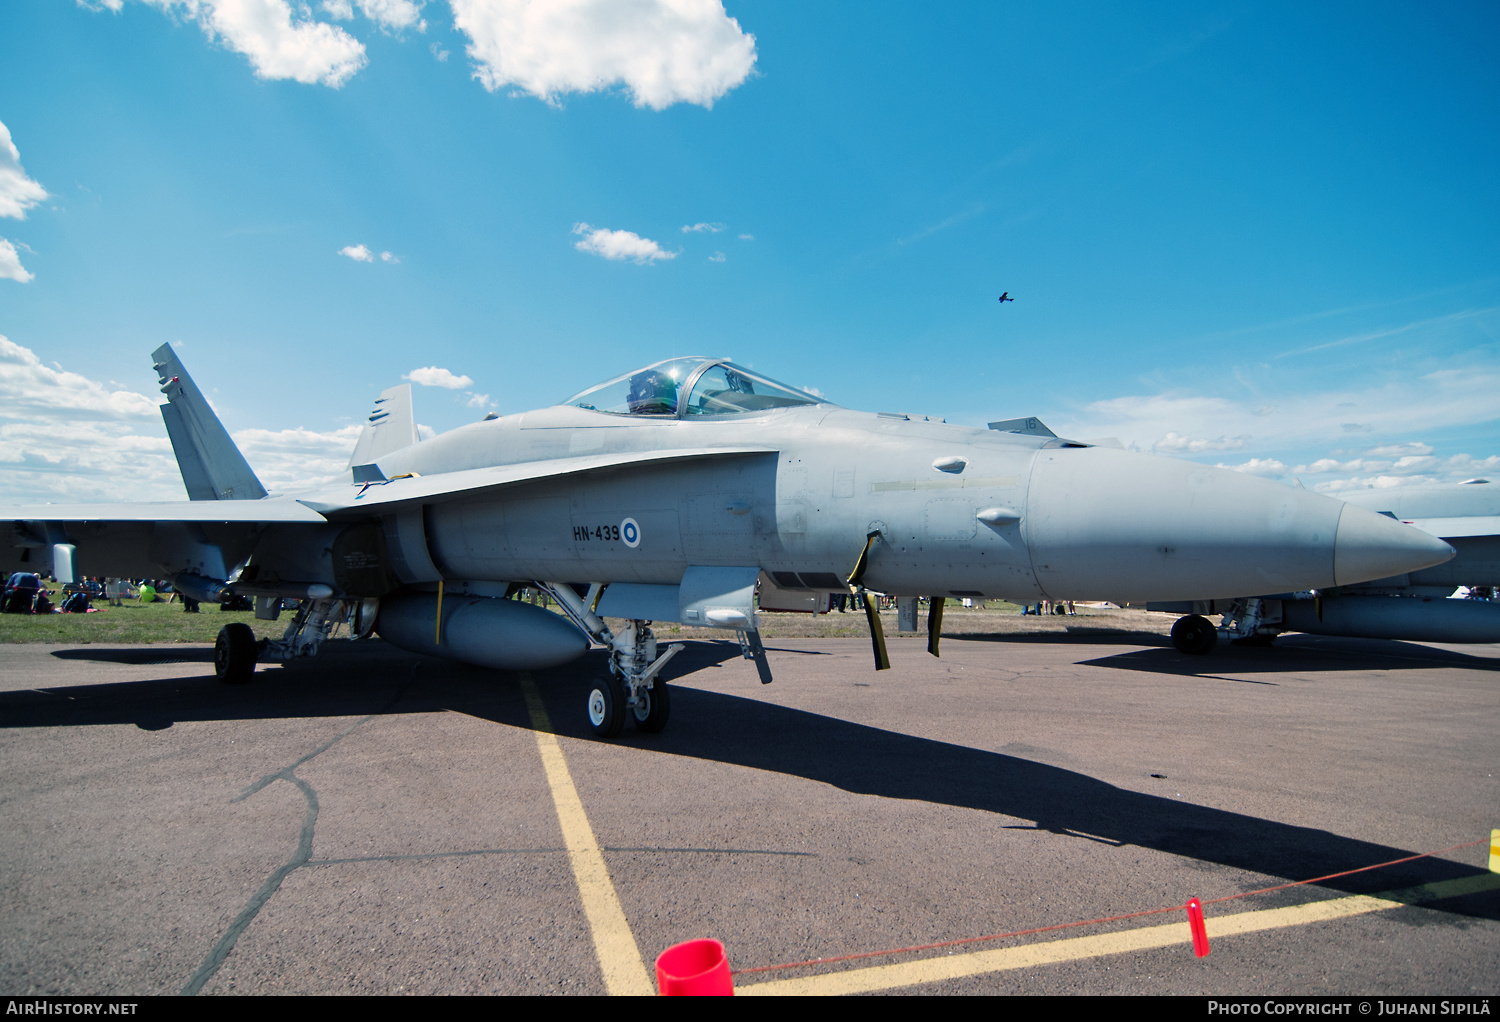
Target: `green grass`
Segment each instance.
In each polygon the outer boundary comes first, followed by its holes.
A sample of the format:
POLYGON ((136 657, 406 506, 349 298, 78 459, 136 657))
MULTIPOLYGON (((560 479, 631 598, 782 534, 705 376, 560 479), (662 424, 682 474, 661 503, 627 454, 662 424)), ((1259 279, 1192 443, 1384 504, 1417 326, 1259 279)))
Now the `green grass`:
MULTIPOLYGON (((142 604, 127 600, 122 607, 111 607, 102 599, 95 614, 0 615, 0 643, 111 644, 171 643, 213 643, 222 625, 237 621, 250 625, 258 638, 281 638, 294 613, 285 610, 277 622, 255 620, 252 612, 224 612, 207 603, 199 614, 186 614, 179 602, 142 604)), ((1062 632, 1086 630, 1159 631, 1164 634, 1174 618, 1137 611, 1080 609, 1077 617, 1021 617, 1019 606, 991 600, 988 607, 967 609, 950 602, 945 609, 943 630, 945 635, 1062 632)), ((866 637, 869 631, 863 611, 820 615, 761 612, 762 634, 767 641, 794 638, 866 637)), ((653 627, 660 638, 726 639, 734 633, 662 622, 653 627)), ((897 631, 897 613, 885 610, 881 616, 887 636, 922 634, 897 631)), ((926 607, 919 616, 919 631, 926 628, 926 607)))
POLYGON ((292 613, 284 611, 277 622, 258 621, 250 611, 226 612, 206 603, 199 614, 187 614, 179 602, 142 604, 127 600, 121 607, 109 607, 107 600, 98 600, 96 613, 30 615, 0 614, 0 643, 50 643, 73 644, 98 643, 213 643, 221 626, 235 621, 249 623, 258 638, 282 636, 292 613))

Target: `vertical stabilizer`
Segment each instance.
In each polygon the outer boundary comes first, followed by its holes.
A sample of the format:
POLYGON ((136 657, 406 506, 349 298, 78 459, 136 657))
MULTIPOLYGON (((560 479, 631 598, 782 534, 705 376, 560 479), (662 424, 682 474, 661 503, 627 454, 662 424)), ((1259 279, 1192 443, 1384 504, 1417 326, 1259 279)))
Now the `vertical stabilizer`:
POLYGON ((410 384, 402 384, 382 392, 376 401, 358 440, 349 464, 351 468, 372 464, 385 455, 415 444, 418 438, 414 417, 410 384))
POLYGON ((154 365, 169 403, 160 408, 190 500, 229 499, 258 499, 267 495, 265 490, 170 346, 164 344, 152 354, 154 365))

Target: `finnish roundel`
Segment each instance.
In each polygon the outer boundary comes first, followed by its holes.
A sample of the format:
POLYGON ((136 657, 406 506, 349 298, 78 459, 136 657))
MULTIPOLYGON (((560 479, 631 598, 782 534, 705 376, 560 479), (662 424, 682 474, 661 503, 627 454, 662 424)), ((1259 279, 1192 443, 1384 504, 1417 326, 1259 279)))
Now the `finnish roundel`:
POLYGON ((633 549, 639 546, 641 538, 639 524, 632 518, 625 518, 622 522, 620 528, 621 537, 626 546, 633 549))

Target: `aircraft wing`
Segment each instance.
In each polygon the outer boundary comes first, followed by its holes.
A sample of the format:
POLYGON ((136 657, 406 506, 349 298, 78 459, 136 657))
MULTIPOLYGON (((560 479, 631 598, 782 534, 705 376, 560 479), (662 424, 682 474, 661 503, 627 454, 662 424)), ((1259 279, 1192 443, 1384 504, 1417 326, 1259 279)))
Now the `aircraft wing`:
POLYGON ((303 504, 287 497, 255 500, 217 500, 158 502, 117 502, 90 504, 44 504, 0 507, 0 521, 97 522, 296 523, 324 523, 327 518, 303 504))
POLYGON ((1492 516, 1465 516, 1445 518, 1429 518, 1409 520, 1414 527, 1433 536, 1444 539, 1500 535, 1500 517, 1492 516))
POLYGON ((340 499, 328 493, 299 501, 308 508, 331 518, 348 518, 372 508, 384 509, 410 502, 431 502, 464 498, 491 490, 540 480, 605 469, 655 465, 671 461, 777 454, 777 448, 748 446, 727 448, 708 448, 621 452, 551 459, 422 476, 409 476, 349 486, 347 498, 340 499))

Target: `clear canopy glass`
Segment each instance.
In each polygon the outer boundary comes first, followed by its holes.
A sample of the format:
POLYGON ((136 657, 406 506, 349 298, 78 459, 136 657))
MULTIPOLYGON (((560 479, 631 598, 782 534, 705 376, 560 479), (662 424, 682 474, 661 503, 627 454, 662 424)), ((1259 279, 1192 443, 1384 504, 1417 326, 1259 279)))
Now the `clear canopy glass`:
POLYGON ((777 382, 720 358, 686 357, 660 362, 606 381, 566 400, 564 404, 606 413, 639 416, 701 416, 757 413, 772 409, 825 403, 818 397, 777 382))

